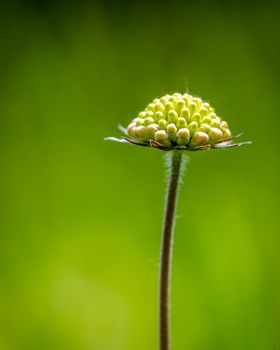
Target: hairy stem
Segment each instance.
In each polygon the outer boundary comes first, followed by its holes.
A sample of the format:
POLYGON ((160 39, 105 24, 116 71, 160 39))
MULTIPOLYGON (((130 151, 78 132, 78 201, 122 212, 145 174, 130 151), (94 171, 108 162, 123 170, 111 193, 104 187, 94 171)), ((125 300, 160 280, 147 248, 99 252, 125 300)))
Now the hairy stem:
POLYGON ((176 206, 181 178, 184 170, 184 156, 182 151, 173 151, 168 154, 169 177, 165 209, 164 221, 162 235, 161 256, 160 265, 159 298, 159 328, 160 350, 170 350, 171 346, 170 339, 170 292, 172 252, 174 227, 176 216, 176 206))

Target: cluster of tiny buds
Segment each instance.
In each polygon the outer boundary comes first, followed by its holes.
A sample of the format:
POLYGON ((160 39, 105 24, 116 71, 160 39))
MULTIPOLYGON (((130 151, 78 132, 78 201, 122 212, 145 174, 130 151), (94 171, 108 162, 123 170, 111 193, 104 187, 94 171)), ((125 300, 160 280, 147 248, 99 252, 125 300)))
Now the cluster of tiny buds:
POLYGON ((155 141, 168 148, 179 147, 195 148, 204 145, 214 145, 220 142, 226 141, 231 139, 231 132, 226 121, 221 120, 216 114, 214 110, 208 103, 197 97, 187 94, 174 93, 173 95, 166 95, 160 98, 155 99, 147 107, 144 111, 139 113, 138 117, 133 120, 127 127, 127 133, 133 138, 144 143, 148 143, 155 141))

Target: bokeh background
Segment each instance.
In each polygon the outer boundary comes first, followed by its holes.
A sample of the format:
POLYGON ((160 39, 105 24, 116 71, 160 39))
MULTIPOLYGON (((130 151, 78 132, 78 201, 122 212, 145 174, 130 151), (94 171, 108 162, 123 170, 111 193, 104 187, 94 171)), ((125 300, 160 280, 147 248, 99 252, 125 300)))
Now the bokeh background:
POLYGON ((172 2, 93 2, 39 1, 11 1, 1 4, 0 25, 1 42, 0 69, 0 151, 1 157, 0 180, 1 191, 0 250, 0 350, 124 350, 157 349, 157 301, 159 250, 165 190, 165 175, 162 152, 102 141, 105 136, 120 136, 117 124, 126 125, 152 98, 171 92, 189 92, 201 96, 215 106, 218 113, 228 120, 234 132, 245 131, 242 140, 252 140, 254 145, 238 149, 192 153, 184 184, 181 190, 175 238, 172 295, 172 333, 174 350, 280 350, 279 163, 279 5, 269 1, 261 3, 212 1, 172 2))

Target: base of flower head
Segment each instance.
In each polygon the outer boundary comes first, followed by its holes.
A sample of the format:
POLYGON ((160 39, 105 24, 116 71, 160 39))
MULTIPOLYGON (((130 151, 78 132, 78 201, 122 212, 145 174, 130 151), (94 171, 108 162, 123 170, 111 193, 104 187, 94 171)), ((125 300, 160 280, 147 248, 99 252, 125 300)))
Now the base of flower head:
POLYGON ((150 142, 142 141, 136 141, 126 137, 123 137, 120 139, 113 137, 109 137, 104 140, 107 140, 113 141, 117 142, 130 144, 138 146, 146 147, 150 147, 158 149, 165 151, 177 150, 188 151, 197 151, 215 149, 223 149, 243 146, 244 145, 251 144, 251 142, 249 141, 237 143, 233 143, 232 141, 236 138, 240 136, 241 134, 234 136, 230 139, 215 143, 216 144, 206 144, 198 146, 192 147, 188 145, 174 145, 172 144, 168 147, 161 143, 157 141, 151 140, 150 142))

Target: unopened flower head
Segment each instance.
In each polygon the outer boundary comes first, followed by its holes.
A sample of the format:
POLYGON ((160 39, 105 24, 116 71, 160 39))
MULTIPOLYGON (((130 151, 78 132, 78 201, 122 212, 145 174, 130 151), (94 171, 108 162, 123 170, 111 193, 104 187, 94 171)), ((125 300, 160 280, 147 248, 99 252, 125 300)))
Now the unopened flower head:
MULTIPOLYGON (((213 148, 225 148, 237 146, 245 143, 232 143, 233 137, 227 122, 217 115, 213 107, 208 103, 197 97, 187 94, 174 93, 172 96, 168 94, 160 98, 154 99, 142 112, 141 111, 123 131, 131 138, 124 138, 124 141, 143 146, 150 146, 165 150, 179 149, 192 151, 213 148)), ((118 139, 110 138, 116 140, 118 139)))

